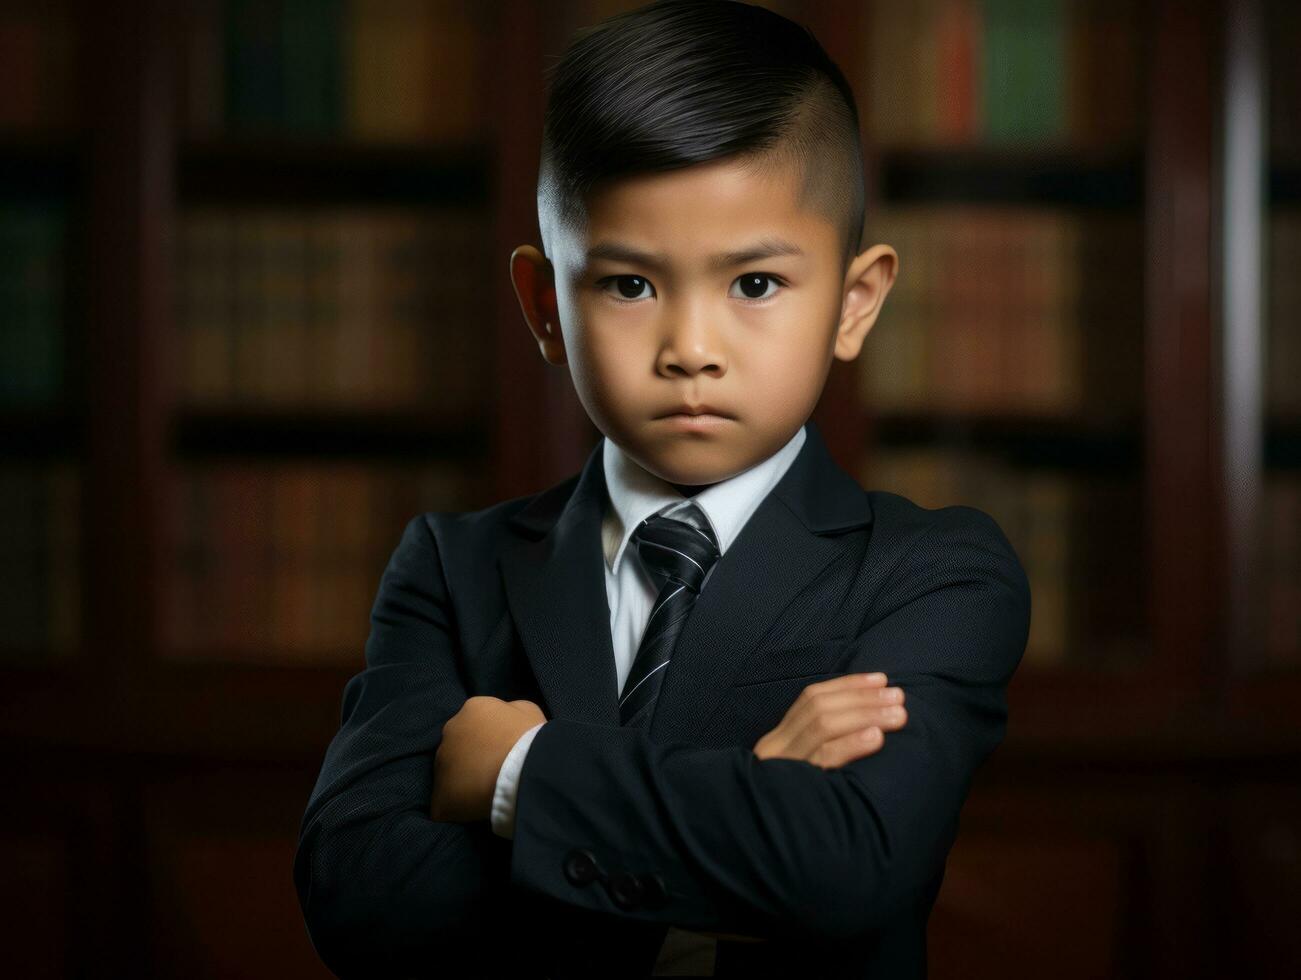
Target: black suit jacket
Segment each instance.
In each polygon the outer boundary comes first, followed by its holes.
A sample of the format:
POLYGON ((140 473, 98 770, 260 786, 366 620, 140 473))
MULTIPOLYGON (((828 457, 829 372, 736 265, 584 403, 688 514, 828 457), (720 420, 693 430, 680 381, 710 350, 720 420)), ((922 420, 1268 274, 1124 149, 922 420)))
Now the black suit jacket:
POLYGON ((1005 688, 1026 647, 1030 610, 1029 586, 1017 555, 992 517, 968 506, 925 509, 892 492, 863 490, 830 456, 814 422, 802 450, 719 562, 682 631, 648 728, 621 728, 600 535, 605 484, 599 443, 580 474, 538 494, 470 513, 425 513, 410 521, 379 584, 363 670, 344 689, 341 728, 330 744, 302 822, 293 875, 310 935, 323 962, 343 976, 453 976, 510 970, 519 976, 648 976, 668 925, 767 938, 762 944, 719 940, 717 974, 906 978, 925 975, 925 928, 972 776, 1006 732, 1005 688), (549 719, 533 741, 519 778, 514 841, 495 836, 487 823, 436 823, 429 818, 433 758, 444 722, 475 694, 537 701, 549 719), (780 720, 805 685, 837 675, 877 669, 905 690, 909 718, 877 753, 833 770, 790 759, 758 760, 751 747, 780 720))

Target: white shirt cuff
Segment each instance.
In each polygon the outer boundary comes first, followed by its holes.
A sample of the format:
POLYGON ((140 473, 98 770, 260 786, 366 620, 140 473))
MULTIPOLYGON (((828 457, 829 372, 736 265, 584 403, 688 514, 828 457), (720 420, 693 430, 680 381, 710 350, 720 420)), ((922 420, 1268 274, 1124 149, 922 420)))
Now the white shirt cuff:
POLYGON ((541 722, 524 732, 519 738, 506 757, 499 771, 492 800, 490 821, 493 832, 503 837, 513 838, 514 832, 516 799, 519 777, 527 752, 537 732, 545 722, 541 722))

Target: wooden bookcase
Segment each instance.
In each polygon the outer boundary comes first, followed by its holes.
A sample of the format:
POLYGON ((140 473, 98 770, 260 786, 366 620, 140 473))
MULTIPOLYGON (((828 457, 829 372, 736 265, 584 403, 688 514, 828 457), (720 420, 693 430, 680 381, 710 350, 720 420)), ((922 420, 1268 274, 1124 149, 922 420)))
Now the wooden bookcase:
MULTIPOLYGON (((305 10, 305 1, 63 2, 47 114, 0 116, 0 241, 17 243, 33 201, 56 229, 58 343, 57 396, 24 395, 28 372, 8 372, 1 411, 13 574, 63 583, 3 593, 15 628, 0 664, 3 771, 16 801, 0 824, 0 852, 15 871, 8 947, 25 974, 324 976, 303 930, 289 872, 298 826, 349 677, 361 669, 365 622, 316 647, 223 637, 242 595, 276 595, 246 545, 279 526, 265 494, 295 481, 374 516, 348 574, 375 580, 407 519, 419 510, 471 509, 540 489, 577 471, 597 437, 563 372, 545 364, 528 338, 505 267, 512 248, 537 239, 535 185, 546 67, 574 28, 637 4, 625 1, 323 0, 316 8, 336 18, 355 8, 454 24, 479 57, 442 137, 326 124, 235 126, 197 92, 223 11, 305 10), (187 387, 188 289, 203 290, 204 215, 237 237, 274 214, 269 241, 325 226, 346 211, 458 229, 460 304, 440 332, 469 327, 486 369, 454 414, 419 400, 402 405, 196 398, 187 387), (198 546, 208 567, 249 560, 249 577, 177 603, 185 535, 203 506, 214 514, 198 546), (460 489, 420 476, 433 466, 466 476, 460 489), (336 494, 388 474, 387 491, 336 494)), ((1280 0, 1061 0, 1026 6, 1002 0, 930 0, 920 4, 786 0, 766 4, 808 24, 853 83, 864 122, 869 238, 898 248, 902 273, 858 364, 836 364, 815 416, 838 459, 869 488, 892 489, 928 506, 967 502, 992 513, 1030 572, 1039 632, 1011 688, 1008 738, 974 784, 930 931, 932 975, 1176 976, 1284 975, 1301 965, 1290 925, 1301 905, 1296 865, 1301 848, 1301 653, 1297 646, 1297 394, 1301 370, 1295 285, 1301 81, 1285 41, 1301 24, 1280 0), (1228 209, 1255 152, 1265 168, 1257 209, 1228 209), (971 93, 1023 92, 1036 72, 1049 84, 1011 112, 971 93), (1242 242, 1261 245, 1253 278, 1241 274, 1242 242), (1242 124, 1243 105, 1264 109, 1255 130, 1242 124)), ((25 52, 47 5, 30 0, 0 17, 0 50, 25 52)), ((412 59, 439 48, 416 30, 412 59)), ((372 53, 390 35, 370 24, 372 53)))

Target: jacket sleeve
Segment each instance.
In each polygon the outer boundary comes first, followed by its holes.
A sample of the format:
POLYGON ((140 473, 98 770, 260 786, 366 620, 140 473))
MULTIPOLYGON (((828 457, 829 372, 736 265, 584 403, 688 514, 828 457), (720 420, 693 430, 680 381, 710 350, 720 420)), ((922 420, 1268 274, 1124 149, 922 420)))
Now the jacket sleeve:
POLYGON ((292 873, 309 934, 321 960, 339 976, 414 974, 447 957, 451 943, 465 940, 479 920, 492 883, 506 881, 509 844, 492 835, 485 822, 470 824, 436 822, 429 818, 433 761, 445 722, 462 707, 467 695, 456 668, 451 610, 435 538, 424 515, 409 521, 381 579, 373 609, 364 670, 349 681, 344 690, 341 726, 329 745, 302 821, 292 873))
POLYGON ((748 747, 703 748, 683 742, 652 743, 644 728, 617 728, 553 718, 537 732, 520 774, 510 880, 570 904, 692 929, 771 937, 793 932, 843 938, 874 931, 908 905, 922 901, 926 887, 942 871, 973 774, 1006 733, 1006 686, 1023 655, 1029 631, 1029 584, 1014 551, 993 519, 973 507, 944 507, 912 546, 889 584, 887 608, 872 610, 867 628, 855 639, 845 673, 881 670, 905 690, 909 719, 876 753, 833 770, 792 759, 758 759, 748 747), (608 888, 570 882, 565 863, 575 849, 585 849, 606 874, 659 875, 669 899, 661 905, 618 908, 608 888))

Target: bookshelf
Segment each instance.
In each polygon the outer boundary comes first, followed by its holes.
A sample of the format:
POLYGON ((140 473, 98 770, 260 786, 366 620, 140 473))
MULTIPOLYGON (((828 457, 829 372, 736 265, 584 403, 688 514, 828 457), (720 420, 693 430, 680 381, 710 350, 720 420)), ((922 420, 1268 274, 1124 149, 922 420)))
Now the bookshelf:
MULTIPOLYGON (((0 56, 12 79, 0 96, 0 547, 11 574, 0 578, 3 771, 28 804, 0 822, 0 852, 33 902, 10 917, 18 965, 87 973, 192 972, 266 961, 269 975, 323 975, 302 935, 288 870, 299 818, 338 718, 342 686, 360 668, 373 590, 406 521, 421 510, 469 510, 542 488, 577 471, 597 437, 563 371, 545 365, 527 336, 505 268, 512 247, 537 238, 534 194, 545 68, 573 29, 637 4, 626 0, 186 0, 18 2, 0 9, 0 56), (205 946, 242 937, 216 959, 205 946)), ((868 488, 893 490, 930 507, 963 502, 990 512, 1008 534, 1032 580, 1032 642, 1011 690, 1009 738, 974 787, 931 930, 935 975, 992 975, 1000 947, 1026 950, 1025 974, 1215 975, 1238 953, 1288 955, 1269 908, 1297 897, 1285 857, 1300 839, 1297 643, 1297 301, 1293 261, 1301 220, 1298 78, 1285 40, 1297 33, 1295 4, 1260 1, 1270 56, 1254 66, 1269 102, 1260 397, 1259 532, 1239 554, 1225 525, 1238 486, 1225 480, 1216 275, 1226 27, 1238 0, 931 0, 904 4, 786 0, 764 4, 809 24, 854 84, 864 122, 869 240, 896 246, 901 274, 858 363, 836 364, 815 416, 839 461, 868 488), (1261 580, 1236 621, 1223 597, 1249 571, 1261 580), (1041 897, 1069 877, 1071 907, 1041 897)))
POLYGON ((468 3, 401 0, 233 2, 190 4, 180 18, 184 56, 177 68, 173 342, 176 369, 164 396, 171 408, 165 558, 170 575, 160 653, 178 660, 355 668, 368 631, 369 606, 396 534, 413 512, 470 509, 484 496, 491 460, 483 418, 491 413, 491 331, 481 305, 491 246, 484 215, 492 205, 482 83, 489 11, 468 3))
MULTIPOLYGON (((67 1, 6 4, 0 12, 0 57, 9 80, 0 98, 0 424, 6 452, 0 478, 6 575, 2 580, 5 773, 21 780, 28 803, 0 827, 0 853, 38 900, 10 916, 19 972, 150 974, 213 967, 210 943, 212 881, 245 935, 288 935, 268 961, 281 976, 323 974, 303 931, 289 875, 295 826, 338 713, 343 683, 360 668, 374 588, 405 523, 422 510, 482 507, 512 470, 535 484, 536 462, 497 444, 517 420, 496 405, 500 294, 490 270, 503 247, 500 219, 524 195, 504 185, 502 162, 520 157, 498 65, 514 36, 501 5, 442 0, 137 1, 108 6, 67 1), (252 871, 264 883, 255 899, 238 893, 252 871)), ((543 372, 529 364, 514 371, 519 392, 538 387, 543 372)))
POLYGON ((999 520, 1028 570, 1034 606, 1023 672, 1132 669, 1150 656, 1141 547, 1117 568, 1111 544, 1117 536, 1142 541, 1143 375, 1143 74, 1138 52, 1149 27, 1131 3, 868 3, 856 86, 876 177, 867 236, 893 244, 900 255, 900 276, 860 360, 859 399, 869 432, 860 478, 865 486, 893 490, 930 507, 967 502, 999 520))

